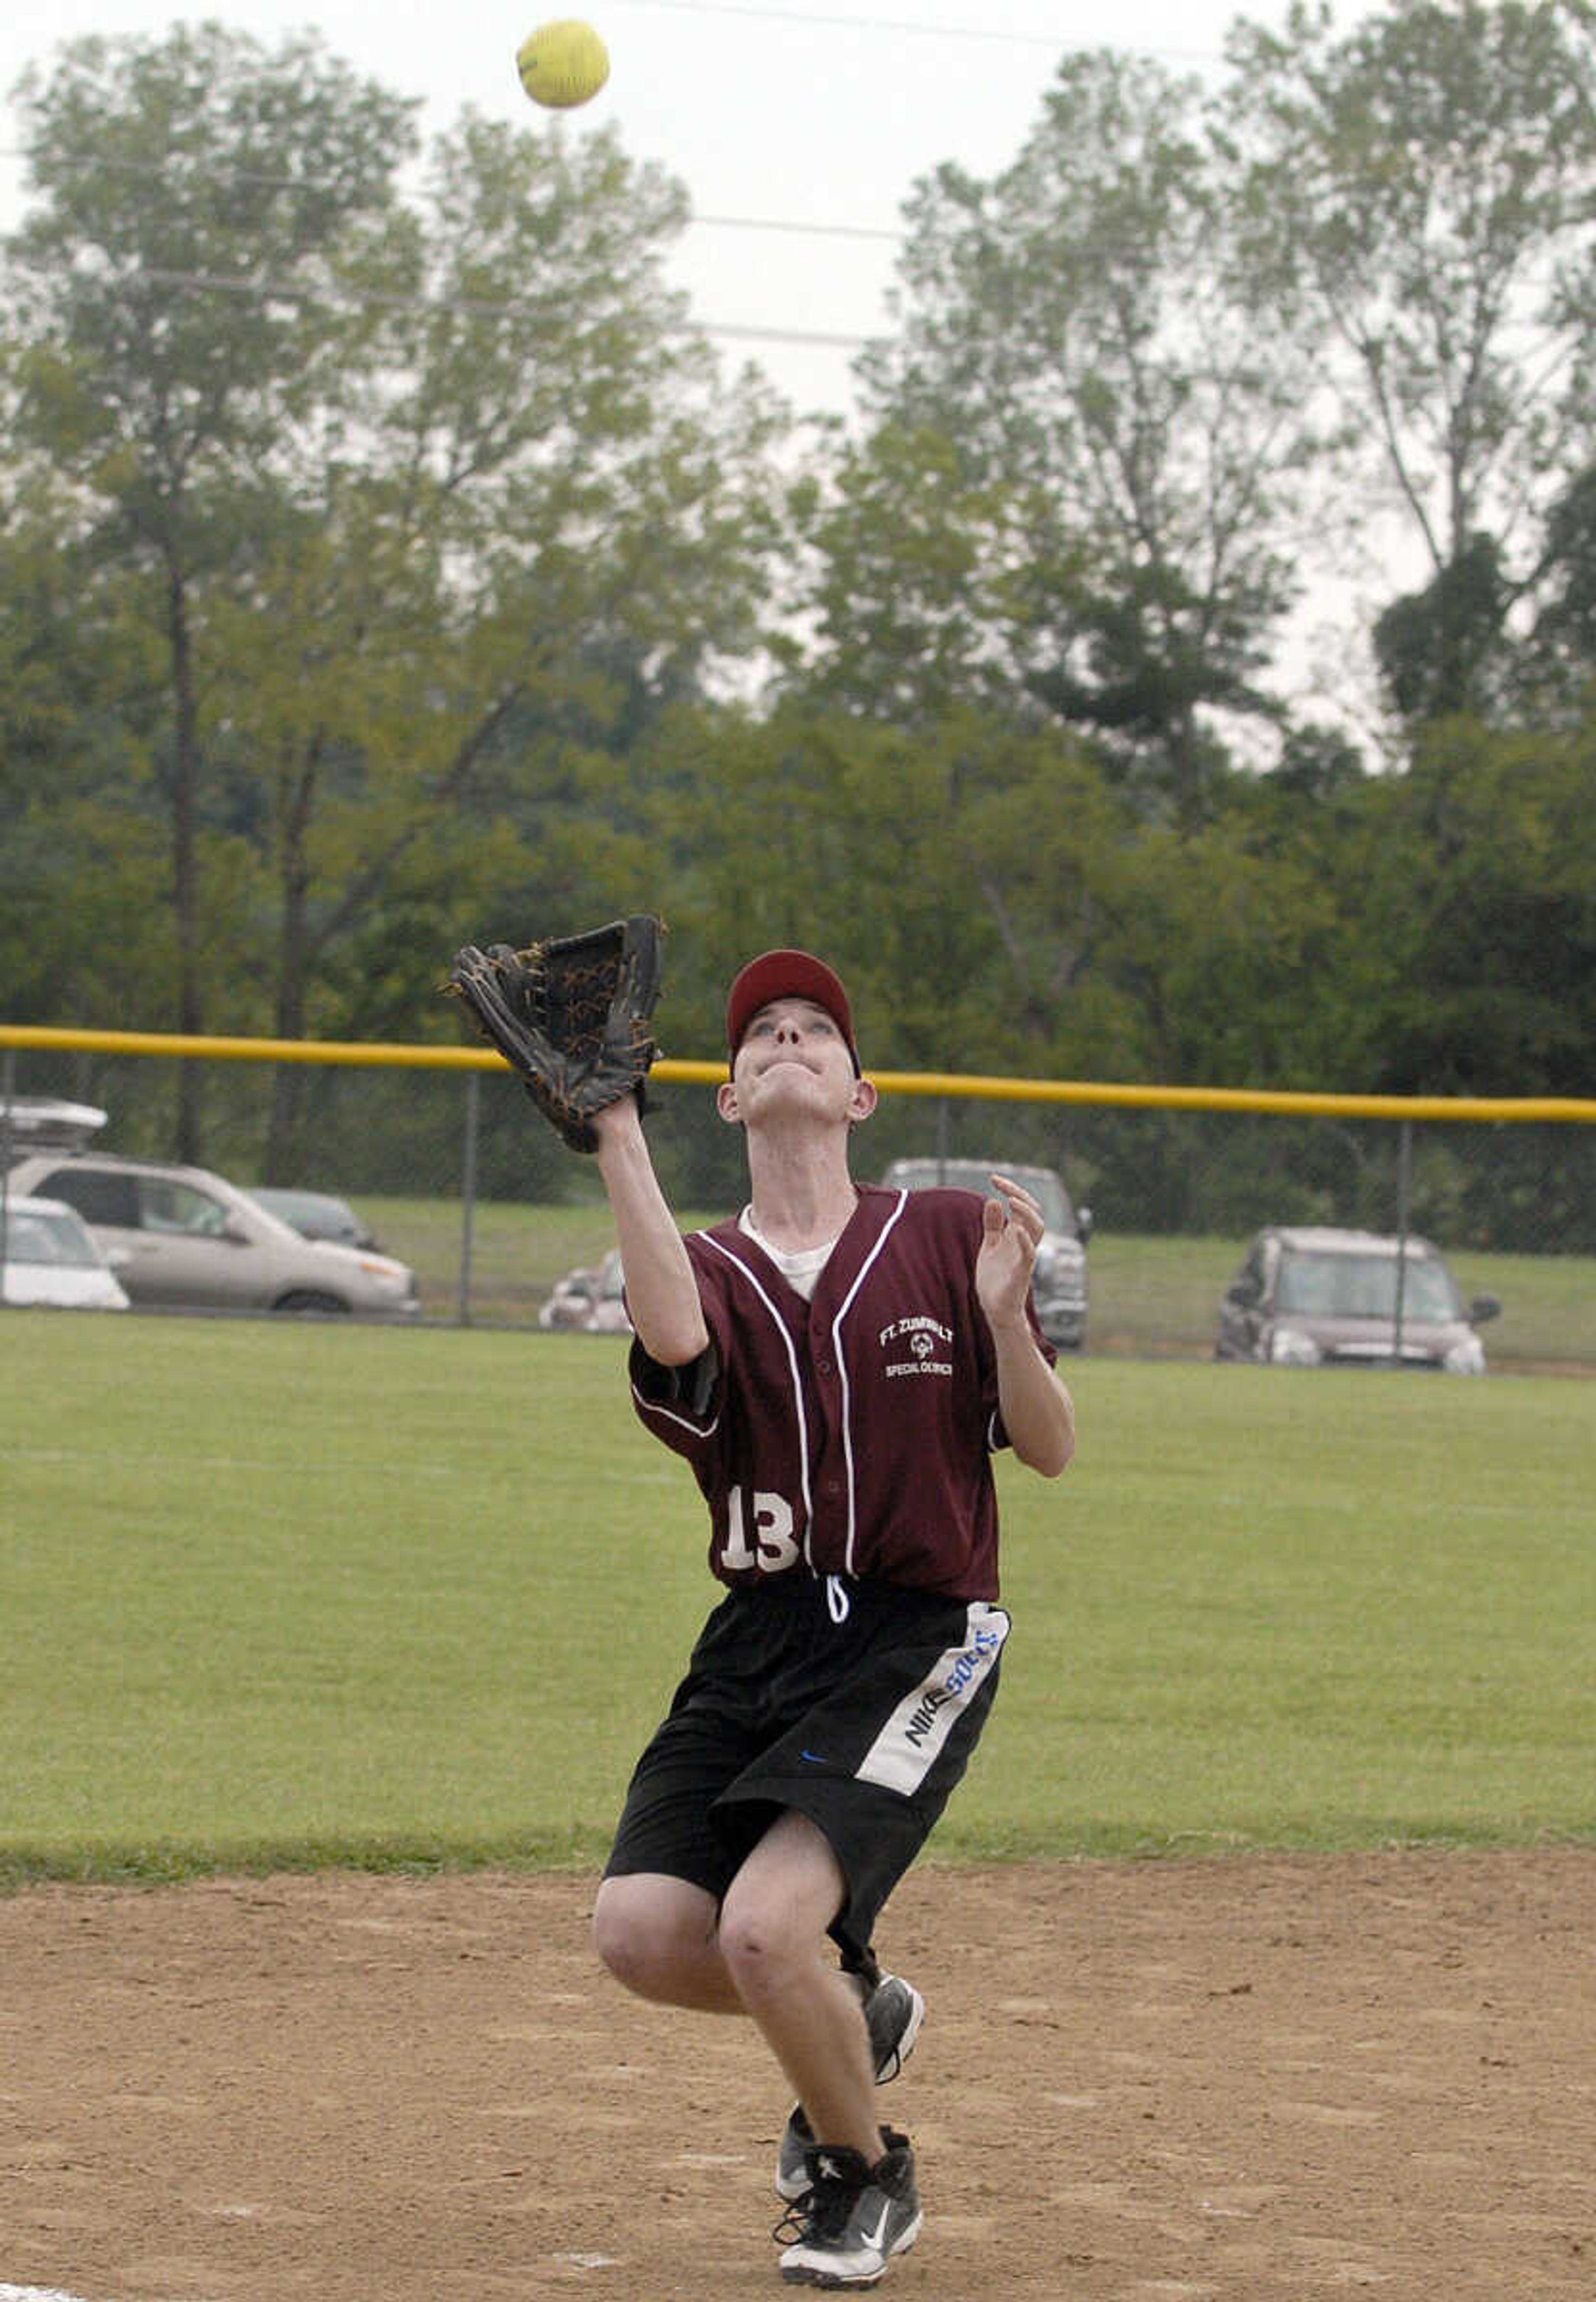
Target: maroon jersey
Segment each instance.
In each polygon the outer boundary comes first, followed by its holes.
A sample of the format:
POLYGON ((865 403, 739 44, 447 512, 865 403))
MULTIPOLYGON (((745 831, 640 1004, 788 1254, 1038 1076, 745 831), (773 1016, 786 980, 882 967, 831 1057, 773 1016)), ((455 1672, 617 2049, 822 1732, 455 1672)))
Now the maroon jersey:
MULTIPOLYGON (((971 1600, 998 1598, 997 1513, 989 1455, 1008 1441, 999 1417, 995 1351, 973 1281, 983 1223, 981 1197, 966 1190, 898 1191, 861 1185, 858 1205, 807 1302, 735 1220, 685 1239, 714 1349, 710 1369, 663 1369, 634 1341, 631 1360, 634 1399, 643 1424, 691 1463, 711 1513, 710 1570, 727 1584, 750 1584, 792 1571, 877 1580, 971 1600)), ((1032 1335, 1051 1365, 1055 1359, 1031 1307, 1032 1335)))

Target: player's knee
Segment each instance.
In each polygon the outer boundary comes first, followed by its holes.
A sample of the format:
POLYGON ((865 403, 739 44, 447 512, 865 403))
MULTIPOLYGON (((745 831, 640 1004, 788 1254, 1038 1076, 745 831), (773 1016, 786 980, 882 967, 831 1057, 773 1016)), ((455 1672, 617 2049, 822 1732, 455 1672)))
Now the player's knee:
POLYGON ((799 1959, 812 1960, 815 1952, 810 1944, 798 1942, 784 1915, 764 1903, 731 1901, 723 1911, 718 1937, 721 1953, 743 1996, 753 2002, 785 1976, 799 1959))
POLYGON ((617 1981, 635 1994, 651 1999, 671 2001, 677 1994, 684 1955, 687 1947, 669 1910, 662 1910, 650 1895, 628 1891, 626 1882, 605 1881, 595 1902, 591 1934, 599 1961, 617 1981))
POLYGON ((592 1923, 593 1948, 601 1964, 622 1986, 648 1995, 648 1977, 658 1961, 658 1953, 652 1942, 651 1931, 641 1912, 602 1888, 596 1901, 592 1923))

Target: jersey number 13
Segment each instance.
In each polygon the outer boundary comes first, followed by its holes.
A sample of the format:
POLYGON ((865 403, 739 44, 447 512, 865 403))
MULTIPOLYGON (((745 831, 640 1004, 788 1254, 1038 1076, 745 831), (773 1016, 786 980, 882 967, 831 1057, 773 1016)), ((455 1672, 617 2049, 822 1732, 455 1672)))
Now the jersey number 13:
POLYGON ((794 1514, 790 1504, 779 1494, 756 1491, 752 1497, 752 1525, 747 1513, 743 1488, 739 1485, 730 1488, 727 1498, 727 1533, 720 1560, 726 1572, 744 1572, 755 1568, 773 1574, 789 1568, 799 1558, 799 1547, 793 1534, 794 1514))

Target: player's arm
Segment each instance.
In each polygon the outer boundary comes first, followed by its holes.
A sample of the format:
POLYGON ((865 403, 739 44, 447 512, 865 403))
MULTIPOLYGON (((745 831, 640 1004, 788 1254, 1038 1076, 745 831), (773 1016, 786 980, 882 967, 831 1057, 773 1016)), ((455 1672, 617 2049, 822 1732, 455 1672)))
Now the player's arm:
POLYGON ((1014 1454, 1029 1467, 1048 1477, 1057 1476, 1066 1468, 1075 1451, 1074 1405, 1069 1390, 1037 1348, 1027 1321, 1013 1328, 991 1326, 996 1362, 1000 1414, 1014 1454))
POLYGON ((700 1357, 710 1342, 693 1272, 682 1236, 655 1173, 634 1097, 629 1096, 594 1116, 593 1126, 598 1137, 597 1160, 614 1217, 629 1314, 639 1340, 650 1357, 664 1366, 683 1366, 700 1357))
POLYGON ((992 1339, 995 1358, 1000 1415, 1011 1445, 1021 1460, 1044 1476, 1055 1477, 1066 1468, 1075 1449, 1075 1420, 1071 1395, 1036 1344, 1029 1313, 1031 1275, 1045 1225, 1040 1208, 1030 1195, 1004 1177, 993 1177, 1008 1203, 988 1198, 985 1205, 982 1238, 976 1265, 976 1290, 992 1339))

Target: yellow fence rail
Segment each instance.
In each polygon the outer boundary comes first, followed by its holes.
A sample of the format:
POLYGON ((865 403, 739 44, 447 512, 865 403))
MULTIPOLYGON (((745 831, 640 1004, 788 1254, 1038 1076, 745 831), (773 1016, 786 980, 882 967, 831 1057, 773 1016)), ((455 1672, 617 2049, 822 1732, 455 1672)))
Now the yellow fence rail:
MULTIPOLYGON (((1032 1079, 960 1074, 871 1071, 869 1075, 883 1094, 1047 1104, 1479 1122, 1596 1122, 1596 1098, 1544 1097, 1503 1098, 1418 1096, 1032 1079)), ((503 1069, 503 1059, 490 1048, 151 1033, 0 1023, 0 1048, 89 1052, 149 1056, 471 1071, 503 1069)), ((666 1058, 656 1063, 652 1075, 663 1083, 715 1084, 725 1077, 726 1063, 666 1058)))

